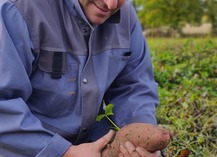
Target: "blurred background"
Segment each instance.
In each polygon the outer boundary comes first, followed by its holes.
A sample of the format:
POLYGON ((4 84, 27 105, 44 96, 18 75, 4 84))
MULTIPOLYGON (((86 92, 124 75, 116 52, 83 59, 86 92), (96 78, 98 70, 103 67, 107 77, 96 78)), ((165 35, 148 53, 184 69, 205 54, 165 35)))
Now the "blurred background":
POLYGON ((165 156, 170 157, 217 157, 217 38, 217 0, 131 0, 136 10, 143 29, 143 33, 147 40, 152 58, 156 82, 158 83, 159 91, 160 103, 157 109, 157 118, 159 124, 171 130, 173 134, 173 138, 170 144, 165 150, 165 156))
POLYGON ((217 0, 131 0, 136 10, 140 20, 146 36, 157 37, 184 37, 189 36, 200 37, 209 35, 212 36, 217 36, 217 0))

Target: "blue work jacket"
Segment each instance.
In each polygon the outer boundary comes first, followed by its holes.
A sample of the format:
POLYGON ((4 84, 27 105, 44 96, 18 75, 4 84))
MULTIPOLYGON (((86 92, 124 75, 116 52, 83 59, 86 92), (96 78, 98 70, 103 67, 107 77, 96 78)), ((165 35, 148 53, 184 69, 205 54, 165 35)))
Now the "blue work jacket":
POLYGON ((102 101, 104 100, 106 104, 110 103, 114 104, 114 115, 111 117, 115 123, 121 127, 127 124, 135 122, 140 122, 156 124, 155 112, 158 102, 157 84, 154 79, 151 60, 147 44, 143 36, 141 27, 133 6, 127 0, 122 8, 107 20, 104 24, 98 25, 91 25, 86 18, 79 4, 78 0, 1 0, 0 3, 0 156, 7 157, 29 157, 33 156, 42 157, 61 157, 70 145, 85 142, 92 136, 99 135, 99 131, 94 130, 95 120, 98 113, 102 111, 102 101))

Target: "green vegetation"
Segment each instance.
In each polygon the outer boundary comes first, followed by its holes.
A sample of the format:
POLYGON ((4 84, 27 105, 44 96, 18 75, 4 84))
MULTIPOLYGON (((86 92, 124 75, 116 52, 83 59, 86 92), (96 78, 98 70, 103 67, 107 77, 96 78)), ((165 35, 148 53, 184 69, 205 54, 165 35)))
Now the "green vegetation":
POLYGON ((182 24, 187 22, 194 23, 196 22, 199 23, 201 22, 201 17, 204 15, 203 10, 201 6, 203 5, 201 1, 199 0, 190 0, 192 1, 186 0, 181 0, 183 1, 177 0, 169 0, 171 1, 165 0, 151 0, 153 1, 147 0, 134 0, 133 2, 134 6, 136 6, 141 23, 146 27, 154 27, 165 26, 169 26, 174 29, 179 29, 179 28, 182 24), (143 6, 143 9, 138 9, 143 6), (193 10, 191 9, 194 8, 193 10))
POLYGON ((168 27, 173 31, 178 31, 176 32, 181 33, 181 28, 187 23, 198 25, 202 23, 203 22, 208 22, 212 24, 212 35, 217 35, 217 11, 216 13, 217 5, 217 1, 215 0, 131 0, 136 9, 141 23, 143 27, 147 28, 151 28, 168 27))
POLYGON ((117 131, 118 131, 121 129, 108 117, 114 115, 113 111, 112 110, 114 106, 115 105, 111 104, 106 105, 104 104, 105 109, 105 113, 101 114, 96 117, 96 121, 101 121, 101 119, 106 118, 107 118, 107 119, 112 125, 112 127, 110 128, 112 128, 117 131))
POLYGON ((173 140, 166 150, 167 155, 170 157, 176 157, 182 150, 187 149, 191 151, 189 157, 217 157, 217 40, 208 38, 206 39, 155 39, 153 38, 148 40, 154 66, 156 80, 159 85, 160 104, 157 110, 157 118, 159 123, 173 131, 174 135, 173 140))

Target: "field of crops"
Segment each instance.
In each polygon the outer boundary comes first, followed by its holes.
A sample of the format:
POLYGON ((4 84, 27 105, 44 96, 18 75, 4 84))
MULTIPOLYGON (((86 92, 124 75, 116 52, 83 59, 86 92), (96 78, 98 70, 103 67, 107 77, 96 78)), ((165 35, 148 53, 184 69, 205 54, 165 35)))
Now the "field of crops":
POLYGON ((168 157, 185 157, 184 155, 190 152, 189 157, 217 157, 217 40, 212 38, 200 39, 161 39, 147 38, 154 66, 156 80, 159 85, 160 104, 157 110, 157 119, 160 124, 170 129, 174 134, 172 142, 165 151, 168 157))

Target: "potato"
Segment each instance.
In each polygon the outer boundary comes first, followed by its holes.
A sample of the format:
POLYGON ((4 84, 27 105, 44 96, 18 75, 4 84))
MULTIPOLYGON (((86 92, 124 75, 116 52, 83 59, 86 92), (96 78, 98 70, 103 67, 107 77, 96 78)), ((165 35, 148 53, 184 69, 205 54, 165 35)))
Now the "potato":
POLYGON ((119 148, 120 144, 124 144, 126 141, 130 141, 136 147, 142 147, 151 152, 154 152, 158 150, 162 150, 162 149, 166 148, 169 143, 171 138, 171 134, 170 131, 162 127, 155 125, 144 123, 134 123, 127 125, 120 129, 116 134, 113 141, 109 144, 107 146, 102 152, 102 157, 118 157, 119 152, 120 154, 119 148))

